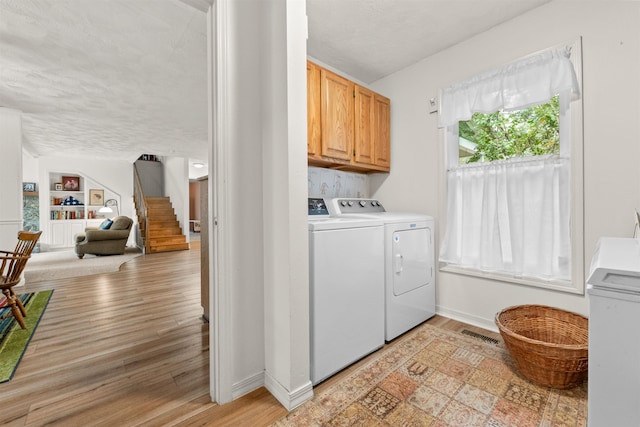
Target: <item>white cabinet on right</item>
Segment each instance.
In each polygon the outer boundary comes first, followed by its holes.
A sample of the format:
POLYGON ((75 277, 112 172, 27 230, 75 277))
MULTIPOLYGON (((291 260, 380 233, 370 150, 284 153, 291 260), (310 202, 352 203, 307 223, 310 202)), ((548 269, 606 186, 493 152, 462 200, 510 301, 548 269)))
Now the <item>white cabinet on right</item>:
POLYGON ((590 309, 589 318, 588 418, 588 425, 592 427, 609 426, 624 427, 638 426, 640 418, 640 396, 637 389, 640 384, 640 336, 636 327, 640 324, 640 240, 628 238, 601 238, 591 264, 591 273, 587 283, 590 309))

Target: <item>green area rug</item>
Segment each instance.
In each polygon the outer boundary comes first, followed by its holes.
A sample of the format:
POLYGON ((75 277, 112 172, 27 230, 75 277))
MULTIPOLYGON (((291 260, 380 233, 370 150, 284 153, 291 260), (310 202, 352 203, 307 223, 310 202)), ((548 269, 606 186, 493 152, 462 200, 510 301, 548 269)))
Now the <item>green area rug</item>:
MULTIPOLYGON (((28 316, 24 318, 27 329, 21 329, 16 320, 11 316, 5 319, 0 320, 0 384, 11 380, 36 329, 44 312, 52 294, 53 290, 32 293, 27 293, 19 295, 25 307, 28 316)), ((10 311, 10 307, 4 306, 0 308, 0 318, 10 311)))

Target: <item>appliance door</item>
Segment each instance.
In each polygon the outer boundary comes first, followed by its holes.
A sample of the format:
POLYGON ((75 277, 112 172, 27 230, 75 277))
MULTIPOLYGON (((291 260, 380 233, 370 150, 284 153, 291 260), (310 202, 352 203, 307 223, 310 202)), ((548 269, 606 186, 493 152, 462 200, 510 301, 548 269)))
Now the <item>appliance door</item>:
POLYGON ((396 297, 400 295, 431 283, 432 279, 432 271, 433 265, 432 261, 430 244, 431 240, 431 230, 427 228, 395 231, 392 236, 393 293, 396 297))
POLYGON ((382 226, 335 230, 317 231, 310 233, 310 274, 311 380, 314 385, 380 347, 384 345, 384 231, 382 226))

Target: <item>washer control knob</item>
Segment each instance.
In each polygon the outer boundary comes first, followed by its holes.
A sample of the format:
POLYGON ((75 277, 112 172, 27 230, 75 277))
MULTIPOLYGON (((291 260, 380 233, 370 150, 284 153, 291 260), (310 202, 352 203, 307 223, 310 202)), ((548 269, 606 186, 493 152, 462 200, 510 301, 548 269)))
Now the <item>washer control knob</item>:
POLYGON ((343 199, 340 203, 343 207, 347 205, 347 202, 344 200, 343 199))
POLYGON ((361 207, 365 207, 366 205, 366 201, 360 201, 359 204, 361 207))
POLYGON ((349 200, 348 203, 349 206, 353 206, 354 202, 353 204, 353 201, 349 200))
POLYGON ((371 201, 371 206, 375 207, 376 205, 376 201, 371 201))

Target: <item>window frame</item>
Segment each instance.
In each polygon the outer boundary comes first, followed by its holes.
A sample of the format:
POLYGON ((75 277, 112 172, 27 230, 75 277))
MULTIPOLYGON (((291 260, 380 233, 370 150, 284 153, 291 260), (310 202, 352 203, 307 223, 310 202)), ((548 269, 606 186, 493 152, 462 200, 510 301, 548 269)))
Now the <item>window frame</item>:
MULTIPOLYGON (((560 103, 560 156, 563 152, 563 141, 570 141, 570 181, 571 201, 570 205, 571 239, 571 280, 546 280, 535 278, 528 278, 517 277, 507 273, 485 272, 477 269, 446 264, 439 261, 439 272, 449 273, 485 279, 558 291, 566 293, 584 295, 585 288, 584 219, 584 184, 583 127, 582 63, 582 49, 581 36, 573 41, 544 49, 533 54, 566 46, 570 48, 571 54, 570 59, 574 67, 581 95, 579 99, 573 102, 561 96, 560 103), (563 102, 568 104, 568 108, 563 108, 563 102)), ((441 222, 441 232, 444 233, 447 217, 447 182, 446 178, 448 161, 453 151, 449 142, 451 137, 456 141, 455 148, 457 157, 459 137, 457 125, 447 127, 440 133, 443 153, 440 157, 440 188, 439 207, 441 222)), ((443 236, 439 236, 440 243, 443 236)))

